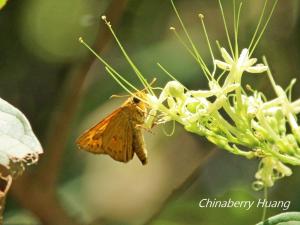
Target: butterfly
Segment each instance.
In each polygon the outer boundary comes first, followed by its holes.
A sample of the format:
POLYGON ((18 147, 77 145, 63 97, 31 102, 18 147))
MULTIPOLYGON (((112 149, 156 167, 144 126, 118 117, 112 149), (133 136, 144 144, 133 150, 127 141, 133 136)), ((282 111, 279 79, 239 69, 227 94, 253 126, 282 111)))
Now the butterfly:
POLYGON ((131 160, 135 153, 143 165, 147 164, 147 152, 142 132, 143 124, 145 123, 147 111, 147 105, 144 101, 146 96, 144 92, 142 91, 136 93, 125 101, 121 106, 97 124, 85 132, 77 139, 76 143, 79 148, 95 154, 107 154, 115 160, 122 162, 127 162, 131 160))

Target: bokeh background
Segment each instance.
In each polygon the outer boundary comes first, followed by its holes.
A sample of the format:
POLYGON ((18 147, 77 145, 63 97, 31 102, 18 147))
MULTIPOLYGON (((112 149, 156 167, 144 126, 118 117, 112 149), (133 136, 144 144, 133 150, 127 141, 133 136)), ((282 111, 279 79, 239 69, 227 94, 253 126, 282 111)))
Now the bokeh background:
MULTIPOLYGON (((92 0, 88 1, 80 0, 15 0, 9 2, 0 12, 0 96, 24 112, 30 121, 45 150, 38 164, 30 167, 23 176, 15 180, 6 204, 4 219, 6 225, 46 224, 53 225, 83 224, 94 225, 139 225, 143 224, 162 225, 228 225, 253 224, 261 220, 262 209, 254 207, 250 210, 230 208, 217 209, 199 208, 198 203, 203 198, 219 199, 256 200, 262 196, 261 192, 254 191, 251 187, 258 164, 256 160, 249 160, 229 154, 223 150, 216 149, 203 138, 186 132, 177 124, 174 136, 165 136, 163 129, 170 132, 172 125, 154 128, 152 133, 145 134, 150 164, 142 166, 136 157, 127 164, 118 163, 108 157, 89 154, 78 150, 74 143, 77 136, 121 104, 124 98, 108 99, 112 94, 124 94, 122 88, 106 74, 102 65, 77 40, 81 36, 101 54, 111 65, 132 82, 141 87, 113 39, 100 19, 100 15, 106 14, 121 41, 134 61, 148 79, 157 78, 156 86, 162 86, 170 79, 155 65, 158 61, 190 89, 207 88, 207 83, 197 65, 169 30, 169 26, 175 26, 182 33, 169 0, 92 0)), ((266 55, 279 85, 286 87, 292 78, 299 78, 300 64, 300 29, 299 4, 297 0, 279 1, 271 21, 254 55, 261 60, 262 55, 266 55)), ((205 14, 205 22, 217 56, 216 40, 226 47, 226 39, 217 0, 176 0, 175 4, 207 63, 211 64, 198 13, 205 14)), ((293 168, 294 175, 277 182, 268 195, 271 200, 291 200, 290 211, 300 210, 300 168, 293 168)), ((241 15, 239 42, 241 47, 247 47, 257 23, 263 4, 261 0, 245 0, 241 15)), ((266 76, 245 75, 243 82, 265 92, 270 97, 275 96, 266 76)), ((223 1, 225 12, 228 20, 232 19, 232 1, 223 1)), ((298 82, 293 93, 295 99, 299 98, 300 90, 298 82)), ((280 213, 281 209, 269 209, 268 216, 280 213)))

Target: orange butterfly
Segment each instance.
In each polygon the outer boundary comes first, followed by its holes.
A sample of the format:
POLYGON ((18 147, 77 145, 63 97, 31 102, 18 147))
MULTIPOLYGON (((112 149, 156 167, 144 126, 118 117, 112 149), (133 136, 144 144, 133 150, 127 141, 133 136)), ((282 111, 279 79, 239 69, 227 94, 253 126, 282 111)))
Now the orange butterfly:
POLYGON ((130 161, 136 152, 136 154, 144 166, 147 162, 147 151, 145 148, 144 140, 141 129, 145 121, 147 112, 146 103, 141 100, 145 99, 145 92, 139 92, 129 98, 117 109, 93 127, 86 131, 78 138, 76 142, 79 148, 96 154, 107 154, 117 161, 124 162, 130 161))

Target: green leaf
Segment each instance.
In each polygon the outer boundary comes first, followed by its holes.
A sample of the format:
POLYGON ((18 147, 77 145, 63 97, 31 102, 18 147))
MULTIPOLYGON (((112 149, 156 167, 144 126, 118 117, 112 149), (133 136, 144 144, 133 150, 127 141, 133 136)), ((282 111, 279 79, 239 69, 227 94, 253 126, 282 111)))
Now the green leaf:
POLYGON ((0 10, 4 7, 7 2, 7 0, 0 0, 0 10))
MULTIPOLYGON (((19 168, 24 168, 24 164, 28 165, 33 163, 37 161, 39 154, 43 153, 43 150, 38 140, 34 134, 31 127, 29 122, 22 112, 4 100, 0 98, 0 164, 11 170, 15 170, 19 168)), ((18 171, 10 171, 13 172, 20 172, 18 171)))
POLYGON ((258 223, 257 225, 286 225, 291 224, 289 225, 296 224, 300 224, 300 212, 289 212, 285 213, 282 213, 269 218, 266 221, 258 223))

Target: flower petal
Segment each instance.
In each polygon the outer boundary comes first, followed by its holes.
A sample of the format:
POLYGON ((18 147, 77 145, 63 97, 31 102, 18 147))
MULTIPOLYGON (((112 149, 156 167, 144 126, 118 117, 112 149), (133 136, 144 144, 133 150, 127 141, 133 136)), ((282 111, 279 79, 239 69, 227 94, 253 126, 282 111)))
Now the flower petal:
POLYGON ((221 50, 221 54, 226 63, 231 64, 235 63, 234 62, 233 58, 230 56, 230 55, 226 50, 226 49, 222 47, 221 50))
POLYGON ((250 67, 254 65, 257 61, 257 59, 256 58, 252 58, 248 60, 244 65, 246 67, 250 67))
POLYGON ((237 67, 243 67, 249 59, 248 56, 249 51, 248 50, 247 48, 244 48, 241 53, 237 62, 237 67))
POLYGON ((221 69, 225 70, 226 71, 230 71, 232 66, 229 64, 219 60, 214 60, 214 63, 221 69))
POLYGON ((250 73, 262 73, 268 70, 268 67, 263 64, 257 64, 257 65, 250 67, 249 67, 245 70, 250 73))

